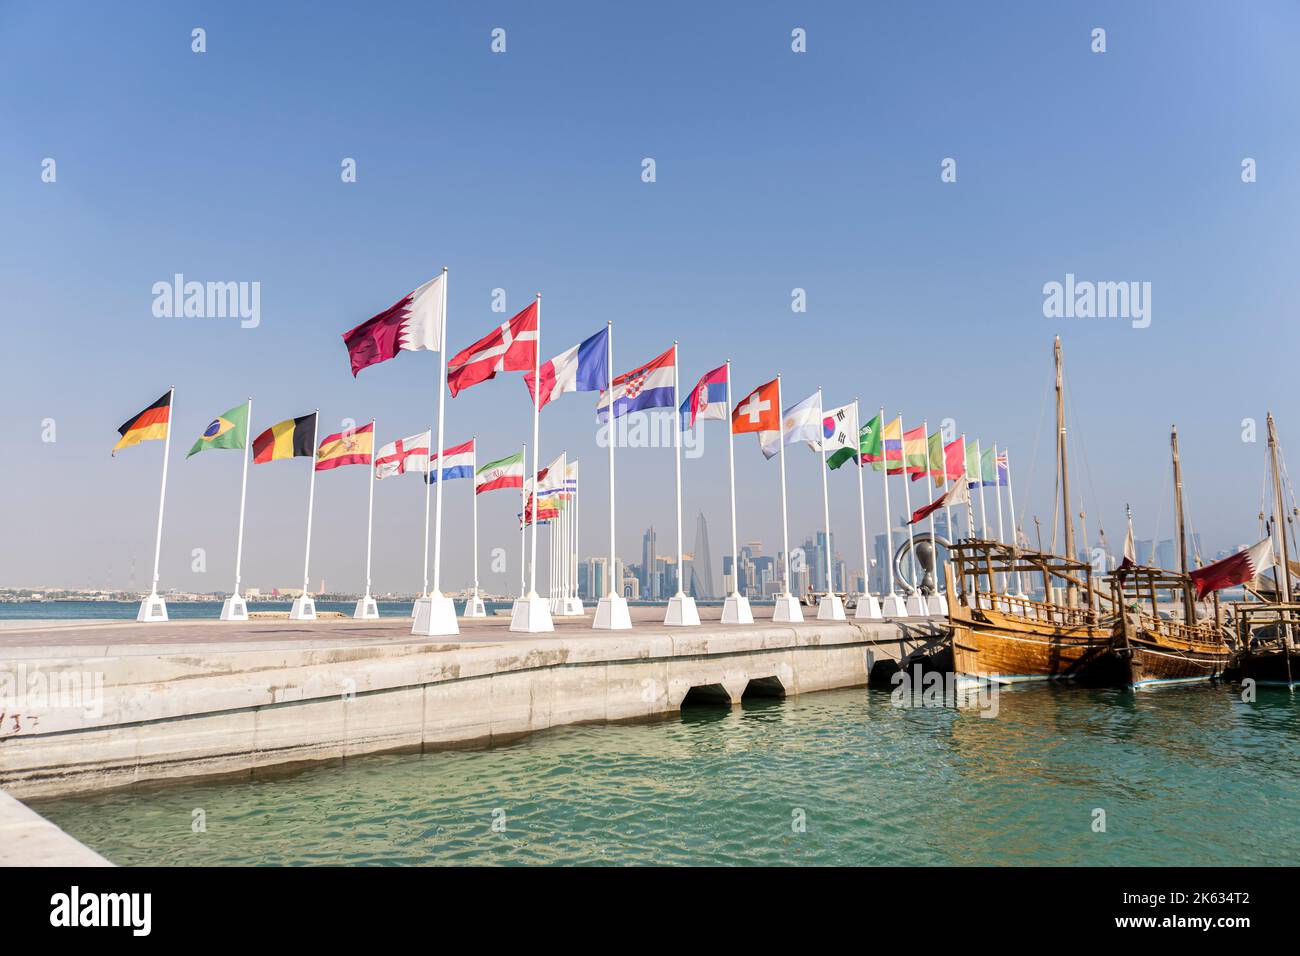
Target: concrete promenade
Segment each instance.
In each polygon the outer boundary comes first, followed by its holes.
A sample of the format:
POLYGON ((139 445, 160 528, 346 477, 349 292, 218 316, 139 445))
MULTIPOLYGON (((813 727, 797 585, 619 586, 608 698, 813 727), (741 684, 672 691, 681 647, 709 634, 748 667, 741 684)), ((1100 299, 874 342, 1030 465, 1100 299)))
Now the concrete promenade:
POLYGON ((661 608, 634 608, 632 631, 592 632, 589 619, 557 620, 554 634, 512 634, 507 616, 461 623, 462 633, 452 640, 411 637, 409 620, 291 622, 271 619, 237 624, 209 621, 78 623, 13 625, 0 629, 0 681, 9 680, 0 708, 0 786, 20 799, 211 776, 258 775, 365 754, 494 744, 560 725, 661 717, 678 711, 688 692, 734 703, 749 694, 794 694, 866 684, 872 670, 933 646, 947 622, 915 620, 905 622, 720 625, 720 608, 701 608, 701 628, 663 627, 661 608))
POLYGON ((4 792, 0 790, 0 867, 27 866, 108 867, 111 863, 67 834, 58 827, 4 792))

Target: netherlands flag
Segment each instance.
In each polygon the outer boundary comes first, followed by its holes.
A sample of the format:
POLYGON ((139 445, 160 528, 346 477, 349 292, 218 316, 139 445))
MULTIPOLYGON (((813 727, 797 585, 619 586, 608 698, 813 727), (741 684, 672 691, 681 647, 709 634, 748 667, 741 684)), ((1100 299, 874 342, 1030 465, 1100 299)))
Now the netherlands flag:
MULTIPOLYGON (((614 379, 612 388, 614 417, 620 417, 632 412, 655 407, 672 407, 675 403, 674 374, 675 373, 675 345, 649 362, 614 379)), ((608 421, 611 390, 601 391, 597 407, 597 419, 601 422, 608 421)))
POLYGON ((727 420, 729 412, 726 406, 727 386, 727 368, 725 365, 704 374, 680 407, 683 431, 692 428, 697 420, 727 420))
POLYGON ((432 465, 427 479, 430 483, 455 479, 473 477, 475 469, 475 439, 446 450, 439 456, 433 456, 432 465))

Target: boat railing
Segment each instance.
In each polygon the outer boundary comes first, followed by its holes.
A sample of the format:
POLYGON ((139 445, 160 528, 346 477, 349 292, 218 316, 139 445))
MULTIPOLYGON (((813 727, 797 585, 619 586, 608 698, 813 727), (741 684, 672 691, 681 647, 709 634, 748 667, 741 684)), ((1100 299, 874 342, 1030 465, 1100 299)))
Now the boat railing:
POLYGON ((1086 625, 1094 623, 1094 613, 1087 607, 1073 608, 1036 600, 1031 598, 981 590, 971 592, 977 607, 1002 611, 1033 621, 1054 625, 1086 625))

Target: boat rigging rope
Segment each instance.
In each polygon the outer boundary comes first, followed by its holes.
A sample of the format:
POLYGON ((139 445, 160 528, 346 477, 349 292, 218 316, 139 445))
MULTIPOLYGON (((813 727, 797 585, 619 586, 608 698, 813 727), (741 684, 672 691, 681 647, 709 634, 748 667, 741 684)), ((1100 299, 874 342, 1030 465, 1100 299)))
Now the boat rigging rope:
MULTIPOLYGON (((1043 399, 1040 408, 1040 415, 1031 452, 1029 473, 1025 481, 1021 483, 1023 490, 1033 486, 1033 481, 1036 473, 1037 459, 1040 444, 1043 422, 1045 417, 1051 384, 1045 383, 1043 399)), ((1021 534, 1019 529, 1023 527, 1023 522, 1025 511, 1028 505, 1029 496, 1026 489, 1022 494, 1022 506, 1019 515, 1012 515, 1013 527, 1013 537, 1018 547, 1021 534)), ((1025 542, 1028 547, 1027 534, 1024 534, 1025 542)))

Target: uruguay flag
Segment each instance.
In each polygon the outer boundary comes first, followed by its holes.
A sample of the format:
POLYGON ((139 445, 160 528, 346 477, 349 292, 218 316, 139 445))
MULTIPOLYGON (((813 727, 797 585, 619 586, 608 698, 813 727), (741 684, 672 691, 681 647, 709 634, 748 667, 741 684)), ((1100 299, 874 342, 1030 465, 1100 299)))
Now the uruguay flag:
POLYGON ((460 478, 473 477, 475 469, 475 439, 445 451, 439 456, 433 456, 430 472, 426 478, 430 483, 460 478))
MULTIPOLYGON (((620 417, 632 412, 655 407, 672 407, 675 403, 674 375, 676 346, 674 346, 649 362, 614 379, 612 388, 614 417, 620 417)), ((597 419, 601 422, 608 421, 611 391, 607 390, 601 392, 597 407, 597 419)))
POLYGON ((726 406, 727 388, 727 368, 725 365, 704 374, 680 407, 683 431, 692 428, 697 420, 727 420, 729 412, 726 406))

